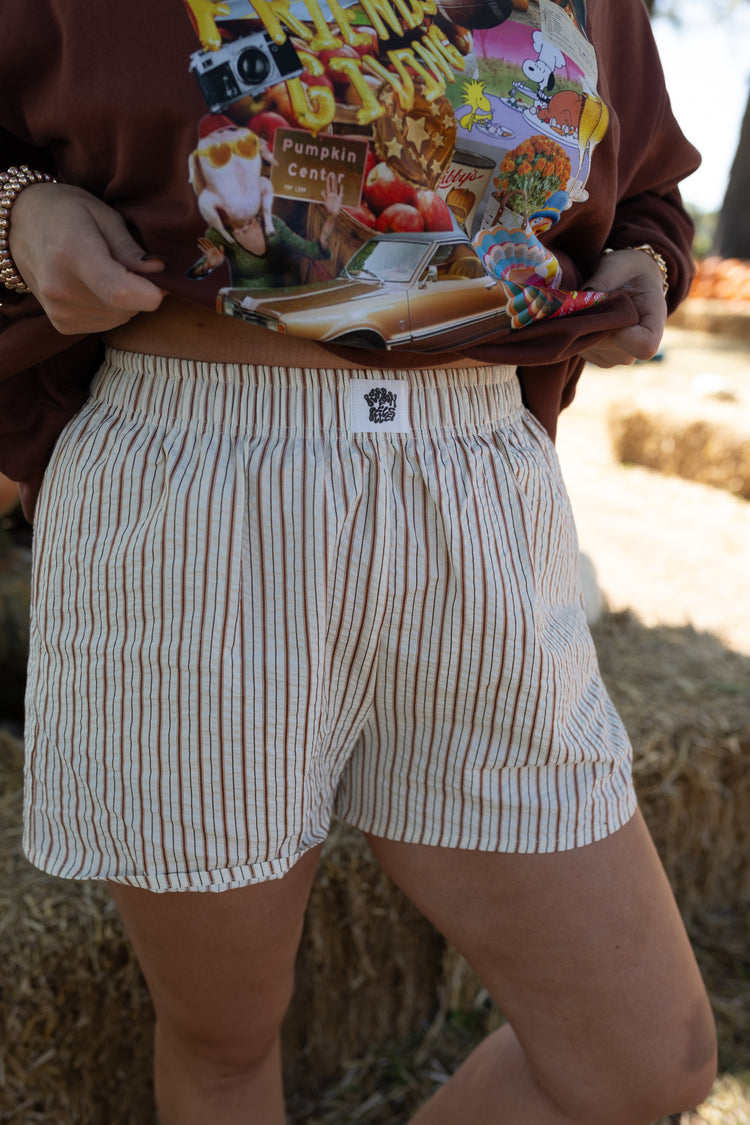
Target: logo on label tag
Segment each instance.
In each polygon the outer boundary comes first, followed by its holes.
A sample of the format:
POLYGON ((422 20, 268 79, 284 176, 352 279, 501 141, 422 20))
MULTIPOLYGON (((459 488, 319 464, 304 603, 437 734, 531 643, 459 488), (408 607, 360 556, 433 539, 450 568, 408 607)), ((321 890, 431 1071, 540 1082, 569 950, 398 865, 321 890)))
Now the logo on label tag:
POLYGON ((359 379, 351 379, 351 432, 378 432, 405 433, 411 430, 408 407, 408 383, 403 380, 385 379, 381 380, 359 379))
POLYGON ((391 422, 395 419, 398 399, 397 393, 382 387, 375 387, 364 397, 370 409, 369 418, 370 422, 381 425, 387 422, 391 422))

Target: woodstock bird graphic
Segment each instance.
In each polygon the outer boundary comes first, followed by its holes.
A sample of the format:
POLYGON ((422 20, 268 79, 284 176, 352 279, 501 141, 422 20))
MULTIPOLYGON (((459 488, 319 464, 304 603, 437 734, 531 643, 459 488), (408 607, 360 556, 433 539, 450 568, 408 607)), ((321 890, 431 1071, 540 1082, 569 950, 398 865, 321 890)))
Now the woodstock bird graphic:
POLYGON ((189 178, 196 195, 199 209, 207 224, 233 243, 232 228, 242 225, 261 215, 266 234, 271 235, 274 229, 271 209, 274 195, 270 181, 262 173, 262 158, 259 138, 252 130, 234 125, 230 119, 222 115, 206 115, 199 124, 199 144, 189 157, 189 178))
POLYGON ((493 116, 491 104, 486 96, 484 83, 476 80, 470 80, 462 85, 462 92, 467 104, 470 108, 470 112, 464 115, 459 121, 459 126, 470 132, 475 122, 485 123, 491 121, 493 116))

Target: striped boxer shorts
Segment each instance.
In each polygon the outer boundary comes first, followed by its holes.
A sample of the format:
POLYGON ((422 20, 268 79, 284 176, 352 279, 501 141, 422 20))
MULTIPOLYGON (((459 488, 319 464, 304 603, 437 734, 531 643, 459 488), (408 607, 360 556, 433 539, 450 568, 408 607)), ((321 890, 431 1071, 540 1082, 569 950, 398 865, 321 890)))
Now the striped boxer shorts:
POLYGON ((505 367, 405 371, 288 369, 193 362, 109 351, 88 401, 60 438, 42 486, 35 531, 27 722, 25 850, 32 863, 57 876, 111 880, 153 890, 219 890, 282 876, 305 851, 324 841, 333 814, 375 836, 430 845, 509 852, 546 852, 583 846, 620 828, 635 811, 628 738, 601 681, 580 591, 576 534, 554 447, 523 404, 515 371, 505 367))

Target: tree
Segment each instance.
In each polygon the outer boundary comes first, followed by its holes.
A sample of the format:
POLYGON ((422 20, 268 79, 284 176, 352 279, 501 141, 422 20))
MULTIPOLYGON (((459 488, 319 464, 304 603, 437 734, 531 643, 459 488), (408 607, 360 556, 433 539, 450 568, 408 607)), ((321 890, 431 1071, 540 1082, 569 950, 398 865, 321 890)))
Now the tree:
POLYGON ((749 97, 743 120, 737 149, 731 170, 727 189, 719 215, 711 252, 725 258, 750 259, 750 218, 747 207, 747 202, 750 195, 750 97, 749 97))
MULTIPOLYGON (((721 257, 750 260, 750 215, 747 208, 747 201, 750 197, 750 98, 749 94, 736 152, 730 173, 729 181, 717 222, 710 252, 721 257)), ((681 11, 674 0, 644 0, 651 16, 662 15, 679 20, 681 11)), ((744 4, 748 0, 719 0, 717 18, 734 6, 744 4)))

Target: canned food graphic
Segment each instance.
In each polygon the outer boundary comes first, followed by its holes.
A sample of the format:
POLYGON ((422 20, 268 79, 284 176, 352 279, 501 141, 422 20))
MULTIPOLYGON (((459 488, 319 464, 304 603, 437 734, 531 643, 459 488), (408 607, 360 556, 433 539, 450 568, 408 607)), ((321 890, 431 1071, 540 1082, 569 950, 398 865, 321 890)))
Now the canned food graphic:
POLYGON ((438 193, 443 197, 461 225, 469 234, 478 206, 486 191, 496 166, 492 159, 480 154, 457 149, 453 155, 452 161, 439 180, 437 187, 438 193))

